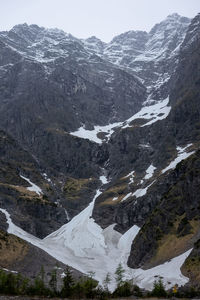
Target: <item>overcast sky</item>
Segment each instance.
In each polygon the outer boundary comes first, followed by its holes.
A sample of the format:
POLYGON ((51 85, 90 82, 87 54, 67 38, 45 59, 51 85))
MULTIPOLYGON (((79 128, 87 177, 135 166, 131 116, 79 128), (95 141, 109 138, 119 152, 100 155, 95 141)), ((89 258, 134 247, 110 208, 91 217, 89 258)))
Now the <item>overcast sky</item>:
POLYGON ((94 35, 107 42, 111 40, 116 35, 129 30, 144 30, 148 31, 157 23, 165 19, 167 15, 176 12, 183 16, 194 17, 200 10, 200 0, 0 0, 0 31, 11 29, 14 25, 22 23, 35 24, 46 27, 56 27, 65 31, 79 38, 85 38, 94 35))

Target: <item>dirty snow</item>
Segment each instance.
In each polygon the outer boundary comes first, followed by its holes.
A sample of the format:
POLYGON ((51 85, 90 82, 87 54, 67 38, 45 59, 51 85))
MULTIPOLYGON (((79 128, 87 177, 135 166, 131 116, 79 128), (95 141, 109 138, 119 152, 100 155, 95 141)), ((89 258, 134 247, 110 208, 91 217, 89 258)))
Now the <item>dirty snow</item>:
POLYGON ((33 183, 27 178, 21 175, 20 176, 21 178, 28 182, 31 186, 26 188, 28 189, 27 190, 37 193, 39 195, 43 194, 43 193, 40 187, 39 187, 35 184, 33 183))

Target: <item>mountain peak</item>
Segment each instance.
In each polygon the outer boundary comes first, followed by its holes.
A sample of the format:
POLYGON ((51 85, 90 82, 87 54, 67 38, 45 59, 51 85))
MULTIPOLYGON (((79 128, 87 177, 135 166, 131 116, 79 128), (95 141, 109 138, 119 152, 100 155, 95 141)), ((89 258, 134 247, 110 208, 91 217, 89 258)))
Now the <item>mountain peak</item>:
POLYGON ((171 18, 176 19, 182 17, 177 13, 173 13, 169 15, 168 14, 167 18, 171 18))
POLYGON ((18 24, 13 27, 10 31, 10 32, 14 32, 18 34, 18 33, 26 31, 28 32, 29 31, 39 31, 44 30, 44 27, 39 27, 38 25, 34 24, 29 25, 26 23, 21 23, 23 24, 18 24))

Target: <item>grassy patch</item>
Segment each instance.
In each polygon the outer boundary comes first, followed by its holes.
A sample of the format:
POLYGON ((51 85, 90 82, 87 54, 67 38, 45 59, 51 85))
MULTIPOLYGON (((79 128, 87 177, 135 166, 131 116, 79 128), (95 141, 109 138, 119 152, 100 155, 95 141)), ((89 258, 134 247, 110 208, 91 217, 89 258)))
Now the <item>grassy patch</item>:
POLYGON ((26 255, 28 251, 29 247, 27 243, 21 239, 11 234, 8 234, 2 231, 0 231, 0 265, 5 268, 9 268, 9 267, 12 263, 23 259, 26 255))
POLYGON ((85 178, 77 179, 69 177, 67 180, 67 182, 65 183, 63 191, 64 191, 65 196, 71 199, 78 199, 81 191, 85 191, 89 189, 88 185, 92 183, 95 180, 92 178, 85 178))
POLYGON ((181 254, 186 251, 190 248, 192 247, 193 241, 194 236, 198 233, 200 225, 200 221, 196 220, 189 221, 190 224, 192 229, 190 233, 186 235, 182 236, 178 236, 177 233, 177 228, 181 221, 180 217, 174 224, 169 234, 163 236, 158 242, 158 248, 156 253, 154 257, 151 259, 150 264, 152 265, 156 265, 160 264, 181 254))

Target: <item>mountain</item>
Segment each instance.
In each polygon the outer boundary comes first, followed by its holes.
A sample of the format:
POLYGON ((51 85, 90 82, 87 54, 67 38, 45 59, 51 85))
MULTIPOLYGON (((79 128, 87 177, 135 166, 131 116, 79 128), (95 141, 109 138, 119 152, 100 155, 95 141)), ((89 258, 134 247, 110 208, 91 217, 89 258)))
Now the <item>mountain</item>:
POLYGON ((129 31, 120 35, 115 37, 111 42, 106 45, 101 44, 93 38, 93 39, 86 39, 86 46, 90 45, 90 49, 97 53, 99 55, 107 60, 124 68, 131 73, 139 77, 141 81, 147 88, 149 98, 147 100, 156 99, 163 99, 167 97, 169 93, 169 80, 175 69, 178 63, 179 48, 183 41, 189 24, 190 24, 190 19, 181 16, 175 13, 175 14, 170 15, 163 21, 153 27, 149 33, 141 31, 129 31))
MULTIPOLYGON (((166 239, 166 235, 174 231, 173 225, 179 220, 180 223, 177 229, 176 236, 187 237, 184 243, 184 248, 189 247, 187 239, 199 239, 199 228, 198 224, 199 220, 199 199, 197 190, 199 182, 199 176, 198 172, 199 168, 199 152, 196 152, 192 157, 181 164, 178 165, 175 171, 171 175, 175 177, 175 181, 165 194, 164 194, 158 207, 157 207, 148 221, 152 222, 151 226, 146 226, 151 229, 155 219, 157 217, 156 225, 159 231, 154 230, 154 241, 160 240, 163 235, 162 228, 165 232, 164 236, 166 239), (166 216, 165 220, 161 218, 162 208, 164 208, 166 216), (163 221, 167 223, 161 225, 163 221)), ((199 131, 198 127, 200 114, 199 107, 200 94, 199 93, 199 54, 200 37, 198 28, 200 23, 200 15, 198 15, 192 22, 188 29, 187 35, 181 47, 180 60, 177 70, 176 80, 172 93, 171 102, 175 102, 175 106, 171 113, 171 117, 169 121, 176 130, 176 139, 181 140, 189 138, 196 142, 199 149, 199 131), (192 81, 191 77, 192 73, 194 76, 192 81)), ((144 240, 142 243, 142 247, 144 250, 144 240)), ((148 261, 151 256, 149 252, 148 257, 148 261)), ((155 246, 150 249, 156 250, 155 246)), ((180 239, 176 242, 180 244, 180 239)), ((175 241, 173 241, 175 246, 175 241)))
POLYGON ((11 137, 4 132, 0 130, 0 152, 1 156, 0 163, 0 201, 2 209, 6 208, 10 212, 15 223, 16 224, 33 234, 39 237, 44 237, 56 228, 58 228, 67 221, 67 217, 64 208, 60 207, 58 200, 59 195, 53 187, 53 183, 51 181, 40 167, 35 159, 25 150, 11 137))
MULTIPOLYGON (((0 199, 1 207, 0 220, 1 230, 17 236, 43 252, 83 273, 94 270, 96 279, 102 284, 108 271, 113 275, 120 262, 125 270, 125 280, 133 278, 140 287, 151 289, 156 278, 162 276, 167 289, 175 284, 184 285, 190 280, 190 284, 200 285, 197 269, 193 262, 199 259, 198 247, 200 236, 199 209, 199 148, 200 144, 199 125, 200 116, 199 97, 200 13, 193 20, 174 14, 154 26, 150 32, 130 31, 117 36, 108 45, 95 37, 82 41, 57 29, 47 29, 33 25, 22 24, 16 26, 8 32, 0 32, 0 138, 0 199)), ((113 281, 110 285, 111 291, 116 287, 113 281)))

